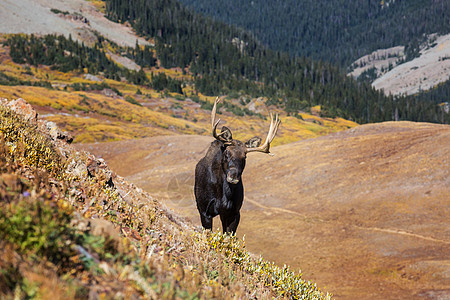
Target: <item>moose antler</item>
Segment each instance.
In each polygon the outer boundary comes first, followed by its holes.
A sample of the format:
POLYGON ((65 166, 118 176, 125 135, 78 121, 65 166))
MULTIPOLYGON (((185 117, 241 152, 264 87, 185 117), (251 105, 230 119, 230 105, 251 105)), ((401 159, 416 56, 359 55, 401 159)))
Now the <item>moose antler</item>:
POLYGON ((271 122, 268 134, 265 140, 264 144, 258 147, 250 148, 246 148, 246 153, 253 152, 261 152, 265 153, 270 154, 270 144, 276 135, 280 124, 281 124, 281 120, 279 120, 278 115, 277 113, 275 116, 275 121, 271 112, 270 114, 271 122))
POLYGON ((219 97, 217 97, 214 102, 213 109, 212 107, 211 117, 212 133, 214 138, 220 141, 225 143, 229 143, 231 140, 231 133, 229 130, 225 131, 223 131, 219 134, 217 134, 216 130, 218 125, 221 120, 219 118, 216 122, 215 120, 217 104, 217 103, 221 102, 219 97), (226 139, 223 135, 227 136, 227 138, 226 139))

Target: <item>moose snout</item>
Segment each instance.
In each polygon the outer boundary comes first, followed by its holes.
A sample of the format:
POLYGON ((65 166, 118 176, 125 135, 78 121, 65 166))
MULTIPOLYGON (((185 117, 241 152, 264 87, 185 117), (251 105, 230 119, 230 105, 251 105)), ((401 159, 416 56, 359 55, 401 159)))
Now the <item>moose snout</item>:
POLYGON ((232 184, 237 184, 239 181, 240 176, 238 170, 236 168, 232 168, 228 170, 227 175, 227 182, 228 182, 232 184))

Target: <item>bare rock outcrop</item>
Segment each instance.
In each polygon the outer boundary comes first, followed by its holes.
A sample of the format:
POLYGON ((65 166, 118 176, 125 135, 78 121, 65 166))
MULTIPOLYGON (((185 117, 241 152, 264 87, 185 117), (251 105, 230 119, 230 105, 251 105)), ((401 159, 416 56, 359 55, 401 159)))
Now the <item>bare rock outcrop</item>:
POLYGON ((18 98, 18 99, 10 101, 6 99, 1 99, 2 104, 7 105, 11 110, 24 117, 25 119, 33 124, 36 124, 38 116, 37 112, 33 109, 31 105, 27 103, 24 99, 20 98, 18 98))
POLYGON ((58 140, 62 140, 68 143, 69 144, 73 142, 73 136, 69 133, 62 131, 56 124, 56 123, 49 121, 50 122, 46 122, 46 127, 51 137, 54 141, 58 140))

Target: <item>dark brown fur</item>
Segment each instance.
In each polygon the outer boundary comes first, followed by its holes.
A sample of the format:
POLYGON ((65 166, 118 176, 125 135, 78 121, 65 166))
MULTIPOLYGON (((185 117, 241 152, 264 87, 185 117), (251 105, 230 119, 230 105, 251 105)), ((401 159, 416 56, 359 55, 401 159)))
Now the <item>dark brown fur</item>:
POLYGON ((195 170, 195 185, 194 190, 202 224, 205 229, 212 229, 212 221, 213 217, 220 215, 222 226, 224 232, 235 232, 238 226, 240 218, 240 209, 243 203, 244 191, 241 176, 245 167, 246 155, 246 145, 240 141, 236 140, 226 143, 217 140, 212 142, 204 158, 199 161, 195 170))

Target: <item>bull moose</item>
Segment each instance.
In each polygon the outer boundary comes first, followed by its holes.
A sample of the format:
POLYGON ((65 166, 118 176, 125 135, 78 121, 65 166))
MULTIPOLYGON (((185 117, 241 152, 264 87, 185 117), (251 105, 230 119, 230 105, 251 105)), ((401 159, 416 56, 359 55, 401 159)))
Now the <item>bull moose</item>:
POLYGON ((238 140, 233 139, 231 131, 227 127, 223 126, 219 135, 216 131, 220 120, 215 121, 217 103, 221 100, 217 98, 214 103, 211 114, 211 118, 212 134, 215 139, 211 144, 205 156, 197 163, 195 171, 195 182, 194 191, 202 225, 206 229, 212 229, 212 221, 215 216, 219 215, 222 223, 223 232, 230 232, 235 233, 240 220, 240 209, 243 203, 244 191, 241 176, 245 166, 247 152, 261 152, 269 154, 270 144, 276 135, 281 122, 276 113, 275 120, 270 113, 271 121, 269 131, 264 143, 260 147, 261 138, 255 137, 244 143, 238 140))

